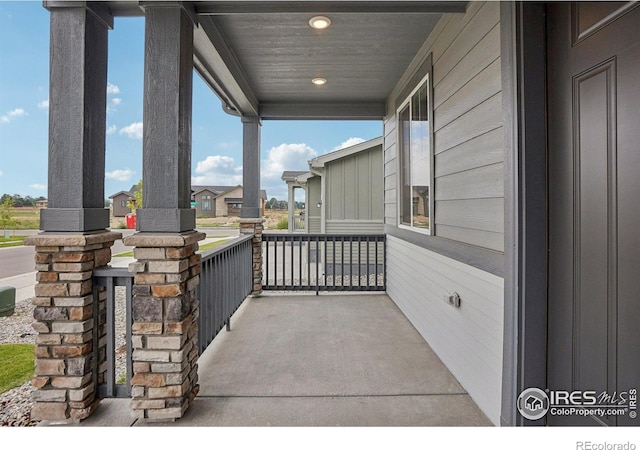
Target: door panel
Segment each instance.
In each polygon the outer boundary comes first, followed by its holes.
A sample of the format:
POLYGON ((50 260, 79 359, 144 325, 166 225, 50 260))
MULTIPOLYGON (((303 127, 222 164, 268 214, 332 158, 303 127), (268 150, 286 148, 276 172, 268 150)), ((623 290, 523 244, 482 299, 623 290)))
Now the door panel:
MULTIPOLYGON (((640 131, 640 9, 624 2, 604 3, 549 4, 547 19, 547 45, 549 200, 548 382, 551 390, 592 390, 612 393, 640 387, 640 299, 637 290, 640 273, 640 181, 640 131)), ((547 416, 548 423, 560 425, 631 424, 640 425, 639 421, 627 417, 601 419, 547 416)))

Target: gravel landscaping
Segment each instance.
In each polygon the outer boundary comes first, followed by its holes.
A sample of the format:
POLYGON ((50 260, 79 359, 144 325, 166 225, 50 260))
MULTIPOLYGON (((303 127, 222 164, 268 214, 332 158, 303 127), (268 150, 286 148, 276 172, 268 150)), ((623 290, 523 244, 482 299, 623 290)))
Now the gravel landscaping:
MULTIPOLYGON (((34 389, 29 381, 21 386, 10 390, 0 395, 0 427, 24 427, 35 426, 39 423, 31 419, 32 395, 34 389)), ((0 317, 0 344, 13 343, 35 343, 36 334, 32 327, 34 307, 29 299, 17 302, 14 314, 6 317, 0 317)), ((118 349, 116 357, 116 379, 125 372, 126 362, 124 325, 125 311, 125 300, 124 289, 116 288, 116 349, 118 349)))

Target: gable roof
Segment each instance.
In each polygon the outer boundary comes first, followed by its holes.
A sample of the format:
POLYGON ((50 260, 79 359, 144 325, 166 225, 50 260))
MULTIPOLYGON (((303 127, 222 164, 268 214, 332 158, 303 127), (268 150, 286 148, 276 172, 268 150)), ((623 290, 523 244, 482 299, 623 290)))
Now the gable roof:
POLYGON ((383 141, 383 137, 381 136, 355 145, 337 150, 317 157, 309 161, 310 168, 323 168, 326 163, 350 156, 363 151, 366 151, 378 146, 382 149, 383 141))
POLYGON ((133 193, 129 191, 120 191, 108 197, 109 199, 114 198, 122 194, 124 194, 128 196, 129 197, 134 197, 133 193))
POLYGON ((299 176, 308 172, 309 171, 284 171, 281 177, 282 181, 295 181, 295 179, 299 176))
MULTIPOLYGON (((242 188, 242 185, 235 185, 231 186, 192 186, 192 195, 198 194, 206 190, 214 193, 216 197, 223 195, 233 190, 238 188, 242 188)), ((267 194, 265 190, 259 190, 259 197, 267 201, 267 194)))

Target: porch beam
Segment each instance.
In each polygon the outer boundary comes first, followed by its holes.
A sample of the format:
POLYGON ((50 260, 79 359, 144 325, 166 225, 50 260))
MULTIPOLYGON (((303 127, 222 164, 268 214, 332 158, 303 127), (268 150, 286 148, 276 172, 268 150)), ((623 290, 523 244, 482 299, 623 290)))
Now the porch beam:
POLYGON ((49 207, 41 212, 41 230, 56 232, 84 232, 102 230, 109 227, 109 210, 104 208, 104 185, 105 157, 108 30, 112 24, 112 19, 100 5, 90 8, 83 2, 48 2, 44 5, 50 10, 50 66, 48 180, 49 207))
POLYGON ((145 5, 145 38, 143 158, 143 208, 137 210, 137 230, 143 232, 184 232, 195 228, 195 211, 190 208, 191 189, 190 176, 191 171, 193 34, 194 25, 190 13, 178 4, 159 4, 145 5))
POLYGON ((259 107, 257 98, 253 92, 247 79, 235 55, 210 17, 200 17, 200 24, 194 31, 194 66, 201 77, 229 108, 236 110, 238 114, 249 116, 257 116, 259 107))
POLYGON ((260 115, 263 120, 324 120, 328 119, 333 120, 383 120, 386 115, 386 105, 384 101, 378 102, 264 102, 260 103, 260 115))
POLYGON ((201 2, 203 4, 196 4, 196 12, 200 15, 260 14, 269 13, 396 13, 465 13, 468 2, 408 1, 395 0, 395 1, 309 1, 304 2, 296 1, 281 0, 279 1, 245 1, 241 2, 235 1, 201 2))
POLYGON ((241 218, 261 218, 261 211, 259 198, 260 190, 260 139, 261 125, 259 117, 242 117, 243 129, 243 201, 241 211, 241 218))

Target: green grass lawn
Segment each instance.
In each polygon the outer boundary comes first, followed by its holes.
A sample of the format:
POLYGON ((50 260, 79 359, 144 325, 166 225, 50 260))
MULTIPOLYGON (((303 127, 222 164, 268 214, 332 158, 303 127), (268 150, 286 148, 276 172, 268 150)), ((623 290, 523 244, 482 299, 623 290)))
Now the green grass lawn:
POLYGON ((10 236, 7 238, 4 237, 4 233, 0 233, 0 248, 19 246, 23 245, 23 239, 26 237, 21 235, 10 236))
POLYGON ((217 241, 202 245, 199 247, 199 251, 202 251, 211 249, 226 243, 230 241, 232 239, 226 239, 218 241, 217 241))
POLYGON ((30 344, 0 344, 0 394, 19 386, 33 377, 34 373, 34 345, 30 344))
MULTIPOLYGON (((202 251, 214 248, 227 242, 232 239, 225 239, 223 240, 217 241, 202 245, 199 247, 199 251, 202 251)), ((133 257, 134 255, 133 251, 128 251, 130 252, 125 252, 114 255, 112 256, 117 257, 133 257)), ((218 238, 227 238, 230 236, 215 236, 218 238)))

